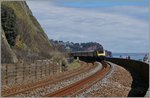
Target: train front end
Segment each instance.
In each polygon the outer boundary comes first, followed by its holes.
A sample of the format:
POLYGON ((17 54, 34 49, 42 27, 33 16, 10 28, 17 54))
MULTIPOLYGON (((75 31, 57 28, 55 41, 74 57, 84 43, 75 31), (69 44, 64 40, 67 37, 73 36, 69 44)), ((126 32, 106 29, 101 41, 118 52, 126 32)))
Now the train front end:
POLYGON ((97 57, 98 57, 102 60, 105 60, 106 58, 106 53, 104 49, 100 51, 98 50, 96 51, 97 57))

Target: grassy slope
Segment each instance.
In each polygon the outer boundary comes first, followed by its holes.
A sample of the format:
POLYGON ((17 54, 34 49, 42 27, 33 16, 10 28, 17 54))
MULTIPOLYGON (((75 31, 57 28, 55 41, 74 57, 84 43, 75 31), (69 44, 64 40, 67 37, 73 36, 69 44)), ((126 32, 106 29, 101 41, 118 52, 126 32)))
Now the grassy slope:
MULTIPOLYGON (((36 19, 32 14, 33 13, 28 13, 28 11, 31 12, 29 9, 26 9, 23 5, 22 7, 23 3, 27 4, 25 2, 21 1, 22 2, 16 1, 8 1, 10 2, 6 1, 3 1, 1 4, 13 9, 15 13, 18 18, 26 21, 27 22, 28 22, 32 29, 31 28, 31 33, 35 33, 37 31, 41 32, 44 36, 46 39, 47 37, 44 32, 44 31, 36 19)), ((27 8, 29 7, 27 6, 26 4, 27 8)))
MULTIPOLYGON (((14 12, 16 15, 18 23, 18 28, 20 28, 20 30, 18 30, 19 33, 16 39, 16 44, 14 48, 14 49, 18 49, 19 48, 20 50, 24 50, 26 52, 23 54, 27 54, 29 51, 31 55, 32 51, 33 52, 39 53, 35 55, 40 55, 44 56, 49 57, 49 52, 47 54, 47 51, 50 51, 52 50, 52 48, 47 36, 46 35, 38 22, 32 14, 32 13, 28 7, 26 3, 27 2, 21 1, 3 1, 1 4, 6 6, 14 10, 14 12)), ((18 52, 17 50, 16 53, 18 52)), ((21 51, 20 54, 21 56, 21 51)))

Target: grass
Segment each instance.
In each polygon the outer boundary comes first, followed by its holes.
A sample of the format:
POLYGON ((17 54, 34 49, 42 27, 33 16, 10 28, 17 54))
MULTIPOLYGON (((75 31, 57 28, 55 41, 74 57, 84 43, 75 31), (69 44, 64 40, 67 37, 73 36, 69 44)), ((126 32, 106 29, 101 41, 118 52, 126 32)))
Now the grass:
POLYGON ((68 69, 75 69, 81 66, 78 60, 74 60, 73 62, 67 65, 68 67, 68 69))
POLYGON ((1 4, 6 6, 14 10, 15 15, 16 13, 17 18, 21 19, 29 23, 28 26, 29 24, 32 28, 31 33, 37 32, 36 31, 36 29, 37 27, 40 32, 44 32, 40 25, 37 21, 34 16, 28 14, 27 12, 28 10, 22 5, 20 5, 24 2, 16 1, 3 1, 1 4))
MULTIPOLYGON (((11 48, 23 50, 26 52, 20 52, 20 54, 17 52, 15 53, 21 55, 21 53, 23 57, 21 58, 27 58, 24 55, 24 53, 31 53, 31 55, 36 53, 37 54, 38 54, 40 58, 41 55, 41 58, 47 58, 52 57, 50 53, 53 52, 54 49, 49 41, 47 36, 44 32, 44 31, 37 20, 32 14, 26 5, 25 1, 2 1, 1 4, 1 6, 5 6, 7 8, 12 10, 16 17, 16 27, 18 34, 17 33, 17 38, 15 40, 15 46, 11 48)), ((54 57, 53 58, 57 61, 55 62, 61 61, 59 60, 63 57, 61 55, 53 54, 54 57)))
POLYGON ((18 17, 24 19, 28 18, 27 17, 27 16, 24 9, 22 7, 19 3, 21 2, 15 1, 3 1, 1 4, 13 9, 15 13, 17 16, 18 17))
MULTIPOLYGON (((3 5, 13 10, 15 14, 17 19, 19 19, 25 23, 23 24, 27 24, 25 25, 19 25, 21 26, 25 26, 25 27, 29 26, 30 27, 26 29, 31 29, 27 32, 19 32, 20 35, 22 35, 22 33, 29 33, 29 37, 30 35, 31 39, 34 39, 34 36, 39 33, 39 36, 41 36, 41 38, 43 38, 44 41, 46 39, 46 35, 45 35, 44 31, 34 16, 28 13, 28 8, 24 7, 23 4, 24 3, 26 2, 23 1, 2 1, 1 5, 3 6, 3 5), (36 33, 37 31, 38 33, 36 33), (40 34, 41 32, 41 35, 40 34)), ((18 46, 17 47, 19 46, 21 49, 21 47, 26 48, 26 43, 25 45, 24 41, 20 41, 22 42, 18 42, 18 46)), ((36 48, 36 45, 34 45, 33 48, 36 48)))

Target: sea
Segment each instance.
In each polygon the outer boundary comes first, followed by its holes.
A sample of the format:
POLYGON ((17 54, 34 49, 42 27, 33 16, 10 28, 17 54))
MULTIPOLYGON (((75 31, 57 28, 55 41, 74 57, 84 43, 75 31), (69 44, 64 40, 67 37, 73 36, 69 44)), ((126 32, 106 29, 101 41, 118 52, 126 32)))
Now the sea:
POLYGON ((149 54, 147 53, 112 53, 112 56, 115 58, 127 58, 125 57, 130 56, 130 59, 141 61, 143 61, 143 57, 144 58, 146 54, 149 54))

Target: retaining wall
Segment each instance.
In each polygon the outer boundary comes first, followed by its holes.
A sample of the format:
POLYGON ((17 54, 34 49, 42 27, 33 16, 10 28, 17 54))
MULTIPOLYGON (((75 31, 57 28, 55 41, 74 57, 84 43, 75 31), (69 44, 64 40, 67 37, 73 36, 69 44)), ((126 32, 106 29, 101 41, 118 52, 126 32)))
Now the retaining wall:
POLYGON ((125 68, 130 69, 130 68, 138 73, 139 73, 139 74, 141 77, 145 82, 145 83, 149 84, 149 64, 139 61, 126 59, 116 58, 107 58, 107 61, 109 61, 113 63, 117 64, 125 68))
MULTIPOLYGON (((147 92, 143 93, 145 94, 139 95, 143 97, 144 96, 150 96, 148 95, 149 93, 149 89, 148 91, 149 85, 149 64, 139 61, 126 59, 116 58, 107 58, 106 60, 119 65, 125 68, 131 72, 132 75, 132 72, 130 71, 135 71, 133 72, 138 73, 141 78, 144 82, 143 82, 146 86, 147 92)), ((133 91, 132 88, 128 96, 131 97, 132 96, 133 97, 132 93, 134 93, 134 89, 133 91)))

